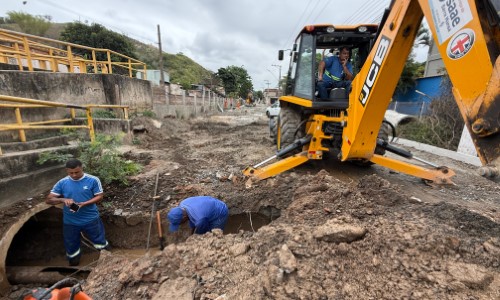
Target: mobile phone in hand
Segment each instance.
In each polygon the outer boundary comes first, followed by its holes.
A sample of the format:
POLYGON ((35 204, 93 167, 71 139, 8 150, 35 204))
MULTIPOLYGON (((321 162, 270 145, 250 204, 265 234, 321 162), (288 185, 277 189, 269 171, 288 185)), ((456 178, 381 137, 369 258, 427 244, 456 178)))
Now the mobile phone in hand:
POLYGON ((74 203, 72 203, 69 207, 70 211, 75 212, 77 212, 79 210, 80 206, 74 203))

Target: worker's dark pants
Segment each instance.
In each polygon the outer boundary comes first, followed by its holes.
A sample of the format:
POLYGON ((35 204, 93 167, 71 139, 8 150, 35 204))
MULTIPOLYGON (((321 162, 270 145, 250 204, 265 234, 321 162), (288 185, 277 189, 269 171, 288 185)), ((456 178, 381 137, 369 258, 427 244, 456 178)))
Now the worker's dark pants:
POLYGON ((320 99, 329 99, 329 97, 327 89, 332 88, 344 88, 348 91, 350 92, 351 88, 352 81, 347 80, 335 81, 327 80, 329 81, 318 81, 317 85, 318 95, 320 99))
POLYGON ((101 250, 108 246, 108 243, 105 238, 105 233, 104 226, 100 218, 98 218, 93 221, 87 224, 78 226, 76 225, 63 224, 63 232, 64 244, 66 251, 67 258, 70 259, 80 256, 81 233, 83 232, 87 238, 91 241, 96 249, 101 250))

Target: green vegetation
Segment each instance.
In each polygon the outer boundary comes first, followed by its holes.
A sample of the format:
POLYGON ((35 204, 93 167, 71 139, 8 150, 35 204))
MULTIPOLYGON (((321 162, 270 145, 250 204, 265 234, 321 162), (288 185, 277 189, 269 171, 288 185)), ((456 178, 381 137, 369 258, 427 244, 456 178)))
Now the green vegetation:
POLYGON ((173 83, 180 83, 184 90, 191 89, 191 84, 201 84, 203 83, 208 85, 210 83, 206 79, 211 77, 211 73, 205 69, 200 65, 181 53, 176 54, 176 55, 165 53, 163 59, 165 68, 169 72, 170 76, 170 81, 173 83))
POLYGON ((242 67, 233 66, 229 66, 226 68, 219 68, 217 75, 221 80, 225 90, 226 94, 232 97, 238 97, 246 99, 249 92, 252 92, 253 88, 252 84, 251 79, 246 70, 242 67))
POLYGON ((110 110, 97 110, 93 112, 92 113, 92 117, 95 118, 101 118, 116 119, 117 117, 116 113, 114 111, 110 110))
MULTIPOLYGON (((74 22, 66 25, 66 26, 60 34, 62 40, 71 43, 96 48, 108 49, 121 54, 136 59, 135 48, 131 41, 123 35, 113 32, 98 24, 87 25, 80 22, 74 22)), ((88 50, 75 48, 73 51, 80 55, 88 58, 92 58, 92 52, 88 50)), ((96 59, 100 61, 107 61, 107 54, 104 52, 96 52, 96 59)), ((124 62, 128 60, 126 58, 111 54, 111 60, 115 62, 124 62)), ((115 73, 127 75, 128 73, 127 69, 116 68, 115 73)))
POLYGON ((2 18, 0 23, 12 24, 16 24, 20 27, 21 31, 25 33, 34 35, 43 36, 51 26, 51 16, 35 16, 25 13, 21 12, 9 11, 7 14, 8 18, 2 18))
POLYGON ((411 122, 405 125, 398 127, 399 136, 415 141, 424 143, 452 150, 457 150, 463 128, 464 128, 464 122, 457 105, 453 97, 451 90, 451 83, 448 76, 443 76, 442 87, 444 92, 440 98, 436 99, 431 103, 430 110, 430 114, 424 116, 416 122, 411 122))
POLYGON ((416 35, 412 52, 408 58, 406 62, 399 81, 396 88, 395 93, 398 94, 404 94, 408 91, 414 89, 416 85, 416 79, 424 76, 425 66, 425 62, 416 62, 415 59, 414 48, 421 46, 430 46, 431 40, 431 36, 429 30, 425 27, 421 25, 416 35))
MULTIPOLYGON (((80 141, 77 151, 76 157, 81 160, 84 165, 85 172, 97 176, 105 184, 115 183, 128 185, 127 176, 134 175, 140 172, 141 166, 134 162, 123 158, 117 149, 120 144, 122 136, 118 135, 109 135, 97 134, 94 142, 84 141, 80 141)), ((38 164, 42 164, 48 161, 66 162, 72 156, 69 154, 63 154, 55 152, 46 152, 41 154, 37 162, 38 164)))
POLYGON ((145 117, 154 118, 156 115, 153 111, 149 110, 144 110, 142 113, 143 116, 145 117))
MULTIPOLYGON (((192 84, 204 84, 208 86, 217 84, 217 82, 212 73, 182 53, 174 54, 164 53, 163 54, 163 69, 169 73, 170 77, 170 82, 180 84, 185 90, 190 89, 192 84)), ((147 64, 147 67, 151 69, 160 69, 159 60, 159 52, 157 48, 153 46, 147 45, 134 41, 135 46, 137 50, 137 58, 147 64)))
POLYGON ((407 60, 404 67, 400 78, 398 83, 396 87, 395 93, 404 94, 410 90, 414 89, 416 85, 416 78, 423 77, 425 68, 425 62, 418 63, 420 62, 415 62, 414 58, 411 55, 407 60))

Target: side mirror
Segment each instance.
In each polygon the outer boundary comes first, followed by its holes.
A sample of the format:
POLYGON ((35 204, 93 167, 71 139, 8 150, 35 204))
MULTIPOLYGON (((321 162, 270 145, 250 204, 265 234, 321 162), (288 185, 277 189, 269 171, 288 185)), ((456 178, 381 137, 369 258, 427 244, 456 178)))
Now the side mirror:
POLYGON ((284 56, 284 50, 279 50, 278 55, 278 60, 282 61, 284 56))
POLYGON ((297 49, 297 44, 294 44, 293 47, 292 51, 294 51, 294 53, 297 49))

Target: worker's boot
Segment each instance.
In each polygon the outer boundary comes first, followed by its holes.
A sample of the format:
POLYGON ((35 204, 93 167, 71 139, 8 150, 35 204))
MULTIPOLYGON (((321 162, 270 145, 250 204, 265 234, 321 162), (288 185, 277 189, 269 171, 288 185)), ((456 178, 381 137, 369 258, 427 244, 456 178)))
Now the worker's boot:
POLYGON ((81 255, 77 255, 77 256, 70 258, 69 259, 69 265, 72 266, 78 266, 80 262, 80 259, 81 255))

